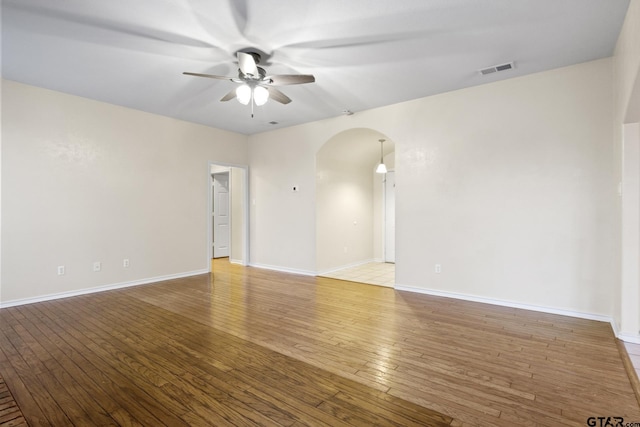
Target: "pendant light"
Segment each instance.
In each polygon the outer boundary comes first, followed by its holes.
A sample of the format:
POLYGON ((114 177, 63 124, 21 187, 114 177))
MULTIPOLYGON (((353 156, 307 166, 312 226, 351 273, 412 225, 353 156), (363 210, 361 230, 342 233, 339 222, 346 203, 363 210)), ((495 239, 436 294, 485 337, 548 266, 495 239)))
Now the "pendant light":
POLYGON ((265 104, 267 101, 269 97, 269 93, 267 89, 265 87, 261 86, 256 86, 253 90, 253 95, 254 101, 257 106, 261 106, 265 104))
POLYGON ((268 90, 264 87, 257 85, 253 87, 247 84, 243 84, 236 89, 236 95, 237 99, 240 103, 244 105, 248 105, 252 100, 257 106, 261 106, 265 104, 269 98, 269 94, 268 90))
POLYGON ((236 93, 237 99, 240 103, 244 105, 248 105, 251 100, 252 93, 251 89, 247 84, 243 84, 236 89, 236 93))
POLYGON ((386 139, 381 139, 379 140, 381 147, 381 151, 380 162, 377 167, 376 169, 376 173, 382 174, 386 174, 387 173, 387 169, 384 163, 383 158, 383 144, 385 140, 386 139))

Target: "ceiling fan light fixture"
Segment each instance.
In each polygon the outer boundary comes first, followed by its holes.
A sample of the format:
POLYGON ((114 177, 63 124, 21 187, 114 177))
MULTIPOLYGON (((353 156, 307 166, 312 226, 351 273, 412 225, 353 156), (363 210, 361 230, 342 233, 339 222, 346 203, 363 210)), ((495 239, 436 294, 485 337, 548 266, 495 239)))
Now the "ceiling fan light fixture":
POLYGON ((243 84, 236 89, 236 95, 239 102, 244 105, 248 105, 251 100, 251 97, 252 93, 251 89, 248 85, 244 84, 243 84))
POLYGON ((265 104, 269 98, 269 91, 265 88, 261 86, 256 86, 253 91, 253 95, 254 101, 257 106, 261 106, 265 104))
POLYGON ((257 52, 252 52, 247 49, 236 52, 239 68, 237 77, 232 77, 201 73, 183 72, 183 74, 220 80, 225 80, 241 85, 235 89, 229 92, 219 100, 225 102, 235 98, 243 105, 251 105, 251 117, 254 116, 254 106, 262 106, 270 99, 284 105, 289 104, 291 99, 275 87, 278 86, 297 85, 315 82, 315 76, 308 74, 267 75, 265 70, 258 66, 262 55, 257 52))

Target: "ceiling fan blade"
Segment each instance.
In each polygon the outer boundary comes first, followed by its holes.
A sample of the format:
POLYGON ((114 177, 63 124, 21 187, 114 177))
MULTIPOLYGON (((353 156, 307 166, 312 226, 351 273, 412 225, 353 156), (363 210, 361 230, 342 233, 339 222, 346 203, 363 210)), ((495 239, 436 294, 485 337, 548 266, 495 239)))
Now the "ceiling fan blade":
POLYGON ((257 65, 253 56, 250 54, 243 52, 238 52, 237 55, 240 70, 243 74, 248 75, 255 76, 255 77, 259 76, 257 65))
POLYGON ((236 98, 236 89, 234 89, 228 93, 222 98, 220 100, 221 102, 225 102, 230 100, 236 98))
POLYGON ((279 90, 272 87, 266 87, 269 93, 271 99, 282 104, 287 104, 291 102, 291 99, 279 90))
POLYGON ((234 81, 234 78, 223 76, 214 75, 208 74, 197 73, 187 72, 183 72, 184 75, 188 75, 200 77, 211 78, 215 79, 224 80, 234 81))
POLYGON ((13 3, 6 6, 9 12, 5 16, 9 17, 11 13, 21 13, 27 16, 25 32, 32 28, 39 33, 65 38, 81 39, 88 43, 94 43, 99 45, 170 56, 182 59, 196 59, 200 60, 211 59, 222 61, 228 60, 228 52, 207 41, 174 31, 168 31, 139 23, 126 23, 109 12, 114 8, 110 7, 99 10, 99 7, 91 8, 95 13, 88 13, 89 8, 81 7, 73 8, 74 11, 62 10, 67 8, 54 2, 22 1, 7 3, 13 3))
POLYGON ((312 75, 274 75, 265 77, 264 80, 267 84, 276 86, 300 84, 311 83, 315 82, 315 77, 312 75))

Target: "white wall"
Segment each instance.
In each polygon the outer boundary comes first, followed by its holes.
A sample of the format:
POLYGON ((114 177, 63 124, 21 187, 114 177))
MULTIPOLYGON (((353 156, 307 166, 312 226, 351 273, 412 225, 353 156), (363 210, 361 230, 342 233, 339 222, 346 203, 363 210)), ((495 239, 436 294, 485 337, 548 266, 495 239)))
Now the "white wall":
POLYGON ((247 184, 245 177, 245 172, 242 168, 230 167, 231 193, 231 246, 230 261, 239 264, 245 264, 247 261, 244 256, 245 250, 244 246, 245 242, 244 236, 245 234, 245 201, 245 188, 247 184))
POLYGON ((623 137, 622 182, 622 214, 621 218, 623 231, 621 241, 621 311, 620 328, 624 338, 638 342, 640 322, 640 263, 640 170, 640 123, 624 124, 623 137))
MULTIPOLYGON (((384 247, 384 230, 385 209, 384 186, 385 175, 373 172, 373 215, 373 254, 374 260, 381 262, 385 260, 384 247)), ((395 151, 385 155, 383 159, 388 171, 395 171, 395 151)), ((393 142, 385 142, 385 144, 393 144, 393 142)))
POLYGON ((607 316, 613 314, 612 279, 616 267, 614 231, 617 219, 609 210, 616 197, 613 173, 612 124, 612 70, 610 58, 408 102, 250 137, 251 191, 256 204, 252 217, 252 262, 300 270, 315 271, 314 156, 322 144, 341 131, 358 127, 372 128, 388 136, 396 145, 396 214, 397 220, 396 283, 419 290, 432 290, 607 316), (294 195, 287 188, 297 182, 304 191, 294 195), (444 271, 436 276, 430 266, 440 262, 444 271))
POLYGON ((613 315, 617 259, 615 232, 619 220, 612 211, 617 183, 614 178, 611 59, 605 59, 299 126, 247 137, 5 81, 3 89, 2 220, 2 299, 7 301, 206 270, 207 162, 251 164, 251 264, 313 274, 317 271, 315 212, 316 155, 321 146, 338 133, 355 128, 372 128, 396 142, 397 283, 418 290, 433 290, 595 314, 613 315), (103 262, 103 272, 90 272, 93 260, 103 262), (55 276, 57 264, 67 266, 66 276, 55 276), (437 277, 429 266, 437 262, 444 268, 437 277), (130 269, 121 269, 124 256, 132 260, 130 269))
MULTIPOLYGON (((2 101, 0 104, 0 302, 3 301, 2 280, 2 243, 1 245, 2 237, 2 175, 3 177, 2 170, 2 101)), ((2 75, 2 56, 0 53, 0 101, 1 101, 2 97, 3 84, 2 75)), ((2 46, 2 34, 1 27, 2 19, 1 14, 2 7, 0 7, 0 46, 2 46)))
POLYGON ((615 222, 608 209, 614 199, 611 139, 612 102, 611 85, 611 61, 607 59, 441 95, 415 103, 410 115, 420 126, 410 139, 397 140, 397 260, 396 283, 413 287, 594 314, 611 315, 614 302, 610 293, 611 275, 617 261, 611 255, 614 246, 611 235, 615 222), (442 274, 434 274, 433 265, 442 264, 442 274))
POLYGON ((246 136, 236 134, 8 81, 3 81, 2 104, 2 226, 2 296, 4 304, 26 299, 139 281, 207 271, 208 165, 210 161, 237 164, 247 164, 246 136), (102 272, 91 272, 93 261, 102 261, 102 272), (58 276, 55 270, 58 265, 66 265, 66 275, 58 276), (124 258, 130 259, 130 268, 124 269, 122 263, 124 258))
POLYGON ((627 123, 633 122, 637 122, 640 117, 640 82, 638 77, 640 68, 640 2, 634 1, 630 1, 629 6, 621 32, 615 48, 614 59, 615 76, 616 98, 616 110, 620 114, 619 121, 627 123))
POLYGON ((640 250, 640 238, 637 233, 640 228, 640 218, 638 214, 640 203, 640 159, 638 155, 640 120, 640 42, 640 2, 630 2, 624 24, 617 42, 613 60, 614 68, 614 130, 615 176, 623 191, 622 196, 611 208, 621 222, 614 232, 618 242, 615 253, 621 261, 615 276, 615 283, 620 285, 615 287, 616 303, 614 317, 620 328, 620 337, 628 341, 640 342, 640 261, 638 257, 640 250))
POLYGON ((316 150, 327 140, 317 140, 305 130, 313 131, 313 125, 308 128, 304 126, 300 126, 249 136, 250 194, 250 264, 263 267, 314 275, 316 271, 315 212, 315 160, 316 150), (299 192, 292 192, 293 186, 298 186, 299 192))
POLYGON ((337 135, 325 144, 316 154, 316 245, 317 263, 316 267, 319 272, 325 272, 373 260, 373 183, 371 176, 379 157, 370 153, 366 154, 360 147, 372 146, 377 149, 380 135, 370 130, 356 129, 337 135))

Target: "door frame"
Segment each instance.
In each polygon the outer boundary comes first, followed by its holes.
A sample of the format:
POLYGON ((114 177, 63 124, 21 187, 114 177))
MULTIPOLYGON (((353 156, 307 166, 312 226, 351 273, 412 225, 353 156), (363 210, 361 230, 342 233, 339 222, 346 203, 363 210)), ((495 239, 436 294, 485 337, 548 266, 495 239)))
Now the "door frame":
MULTIPOLYGON (((218 166, 237 169, 241 171, 244 182, 244 190, 242 196, 242 204, 244 209, 243 216, 242 239, 243 243, 242 258, 241 265, 245 266, 249 266, 249 207, 249 169, 247 165, 241 165, 223 162, 209 161, 207 165, 207 213, 206 217, 207 221, 207 245, 206 254, 207 258, 206 263, 208 272, 211 272, 211 261, 213 253, 213 237, 212 233, 213 229, 212 218, 213 197, 212 192, 213 177, 211 172, 212 166, 218 166)), ((230 192, 231 190, 231 181, 230 183, 230 192)), ((230 243, 230 251, 231 249, 231 241, 230 243)))
POLYGON ((212 249, 212 259, 218 258, 222 258, 222 256, 216 256, 216 240, 218 235, 216 227, 216 212, 220 212, 215 207, 219 189, 216 189, 216 177, 220 182, 220 176, 226 177, 228 210, 227 217, 228 222, 227 227, 227 257, 231 260, 232 247, 232 235, 231 231, 232 227, 232 200, 231 200, 233 191, 231 179, 232 173, 229 167, 225 172, 212 172, 212 191, 213 193, 212 198, 212 234, 213 238, 212 249))
MULTIPOLYGON (((382 180, 382 234, 382 252, 381 256, 382 258, 382 262, 387 262, 387 216, 387 194, 386 190, 387 180, 387 173, 382 180)), ((395 186, 394 187, 394 212, 396 203, 395 186)), ((387 171, 394 173, 394 185, 395 183, 395 169, 387 171)), ((395 254, 393 263, 395 264, 395 254)), ((395 211, 394 216, 395 218, 395 211)), ((395 246, 394 251, 395 253, 395 246)))

